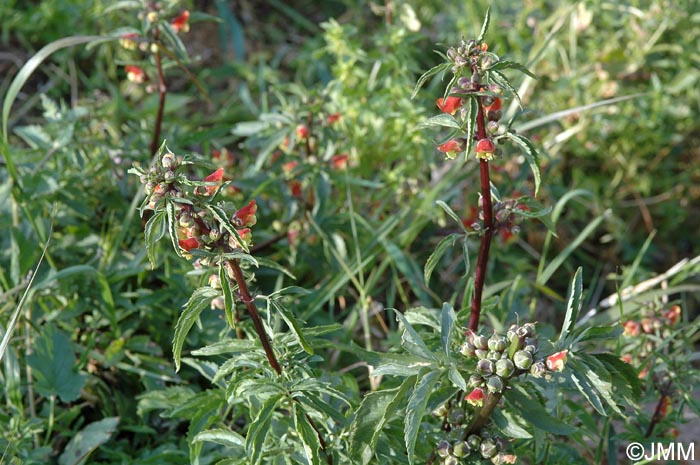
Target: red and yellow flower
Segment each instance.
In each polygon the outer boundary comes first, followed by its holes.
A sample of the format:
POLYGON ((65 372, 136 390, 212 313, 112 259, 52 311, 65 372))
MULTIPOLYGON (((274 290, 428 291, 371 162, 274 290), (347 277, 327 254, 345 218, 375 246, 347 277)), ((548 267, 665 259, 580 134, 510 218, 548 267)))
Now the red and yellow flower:
POLYGON ((171 23, 172 28, 174 29, 176 33, 185 32, 185 33, 189 31, 189 20, 190 14, 188 10, 184 10, 181 14, 174 19, 171 23))
POLYGON ((462 106, 463 102, 461 98, 453 96, 450 96, 445 99, 441 98, 437 99, 436 104, 441 111, 452 115, 462 106))

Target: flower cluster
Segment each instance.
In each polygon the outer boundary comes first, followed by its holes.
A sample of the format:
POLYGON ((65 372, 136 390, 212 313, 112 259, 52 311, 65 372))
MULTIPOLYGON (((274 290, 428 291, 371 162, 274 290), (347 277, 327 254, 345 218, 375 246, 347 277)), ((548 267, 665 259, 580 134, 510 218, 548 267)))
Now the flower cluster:
POLYGON ((630 349, 628 353, 622 355, 621 359, 627 363, 644 367, 638 374, 640 379, 645 378, 649 372, 649 364, 645 362, 657 349, 659 341, 669 337, 674 326, 679 322, 682 315, 682 309, 679 305, 674 305, 669 308, 662 311, 657 315, 653 314, 644 317, 638 320, 627 320, 622 325, 624 329, 623 336, 630 341, 630 349))
POLYGON ((459 465, 463 459, 474 457, 490 460, 493 464, 511 464, 516 463, 517 459, 516 455, 502 453, 504 445, 502 440, 483 431, 480 435, 472 434, 465 439, 444 439, 439 442, 437 448, 437 454, 442 460, 442 465, 459 465))
MULTIPOLYGON (((173 217, 180 254, 191 258, 191 252, 195 249, 212 254, 230 253, 239 250, 246 250, 251 243, 252 237, 251 227, 257 223, 257 203, 253 200, 229 216, 225 212, 231 210, 228 204, 221 202, 215 204, 211 203, 222 186, 224 175, 224 168, 219 168, 200 181, 188 179, 184 170, 188 164, 183 162, 170 151, 161 149, 161 154, 157 162, 146 171, 136 166, 130 172, 137 174, 144 185, 146 196, 142 210, 167 211, 173 217)), ((205 256, 199 260, 199 264, 205 266, 213 263, 205 256)))

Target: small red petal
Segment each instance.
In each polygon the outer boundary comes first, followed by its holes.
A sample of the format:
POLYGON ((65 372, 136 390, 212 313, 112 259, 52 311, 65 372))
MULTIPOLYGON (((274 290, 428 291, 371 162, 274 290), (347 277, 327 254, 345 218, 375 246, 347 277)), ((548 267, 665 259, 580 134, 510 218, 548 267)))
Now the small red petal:
POLYGON ((199 241, 195 238, 189 238, 185 239, 180 239, 178 242, 181 248, 188 252, 193 249, 195 249, 199 247, 199 241))
POLYGON ((205 183, 206 182, 218 182, 222 180, 224 175, 224 170, 223 168, 219 168, 211 174, 204 178, 205 183))

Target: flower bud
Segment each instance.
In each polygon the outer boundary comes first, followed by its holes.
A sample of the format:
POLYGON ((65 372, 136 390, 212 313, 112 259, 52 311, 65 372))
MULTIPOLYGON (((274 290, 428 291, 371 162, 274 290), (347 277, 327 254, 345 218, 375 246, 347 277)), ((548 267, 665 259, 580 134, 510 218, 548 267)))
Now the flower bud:
POLYGON ((546 358, 546 365, 549 370, 554 371, 562 371, 564 367, 565 363, 567 359, 567 350, 566 350, 553 354, 546 358))
POLYGON ((443 465, 459 465, 460 463, 459 459, 457 457, 453 456, 449 456, 448 458, 447 456, 443 462, 443 465))
POLYGON ((537 347, 534 345, 526 345, 524 349, 522 349, 534 355, 537 351, 537 347))
POLYGON ((463 423, 465 418, 465 416, 464 411, 458 408, 453 408, 449 413, 449 423, 453 425, 458 425, 463 423))
POLYGON ((491 134, 496 134, 498 131, 500 127, 499 123, 496 121, 489 121, 487 124, 487 131, 491 134))
POLYGON ((221 287, 221 283, 220 278, 218 274, 211 274, 208 279, 208 282, 209 286, 215 289, 220 289, 221 287))
POLYGON ((445 417, 449 412, 448 408, 446 403, 443 403, 433 410, 432 414, 438 417, 445 417))
POLYGON ((535 336, 536 335, 536 331, 535 324, 531 323, 525 323, 522 327, 524 328, 526 337, 531 338, 535 336))
POLYGON ((544 362, 543 361, 539 361, 535 363, 530 367, 530 374, 536 378, 540 378, 544 376, 546 372, 546 367, 544 362))
POLYGON ((479 359, 486 359, 488 356, 488 351, 486 350, 479 349, 475 350, 475 356, 479 359))
POLYGON ((485 439, 480 446, 480 451, 483 458, 488 459, 492 458, 496 456, 498 452, 498 448, 495 442, 491 439, 485 439))
POLYGON ((484 350, 488 349, 488 338, 486 338, 486 336, 481 335, 474 337, 474 344, 477 349, 481 349, 484 350))
POLYGON ((438 445, 437 449, 437 453, 439 456, 444 458, 449 456, 450 454, 451 448, 451 444, 447 441, 445 440, 441 440, 438 445))
POLYGON ((513 359, 515 366, 519 369, 526 370, 530 368, 532 364, 533 360, 532 354, 530 352, 523 350, 518 350, 514 355, 513 359))
POLYGON ((175 180, 176 176, 175 172, 169 170, 164 173, 164 181, 167 183, 171 183, 175 180))
POLYGON ((480 445, 481 445, 482 441, 481 437, 475 434, 474 434, 467 436, 467 442, 471 449, 475 450, 479 449, 480 445))
MULTIPOLYGON (((494 364, 492 361, 487 359, 483 359, 478 362, 477 367, 477 371, 479 374, 486 375, 486 376, 491 375, 494 371, 494 364)), ((528 367, 529 369, 529 364, 528 367)))
POLYGON ((464 458, 470 454, 470 449, 469 444, 465 441, 458 441, 453 444, 453 455, 458 458, 464 458))
POLYGON ((212 241, 217 241, 221 236, 220 230, 217 228, 212 228, 209 233, 209 239, 212 241))
POLYGON ((502 353, 498 351, 489 351, 486 358, 495 362, 497 360, 501 358, 501 355, 502 353))
POLYGON ((175 168, 177 165, 177 160, 174 154, 170 152, 167 152, 162 156, 161 161, 161 166, 164 168, 168 169, 175 168))
POLYGON ((503 378, 509 378, 513 375, 515 368, 514 364, 511 360, 507 359, 501 359, 496 362, 496 367, 495 365, 497 375, 503 378))
POLYGON ((490 121, 498 121, 501 119, 502 115, 502 110, 491 110, 487 111, 487 119, 490 121))
POLYGON ((466 342, 461 346, 460 351, 461 354, 466 357, 474 357, 475 355, 475 347, 472 343, 466 342))
POLYGON ((483 383, 484 379, 479 375, 475 374, 471 375, 468 382, 468 386, 471 387, 480 387, 483 383))
POLYGON ((147 195, 151 195, 153 193, 156 186, 156 183, 152 181, 148 181, 150 182, 147 182, 144 188, 144 190, 147 195))
POLYGON ((502 378, 499 376, 493 376, 488 378, 486 385, 487 390, 491 393, 501 393, 504 388, 504 384, 502 378))

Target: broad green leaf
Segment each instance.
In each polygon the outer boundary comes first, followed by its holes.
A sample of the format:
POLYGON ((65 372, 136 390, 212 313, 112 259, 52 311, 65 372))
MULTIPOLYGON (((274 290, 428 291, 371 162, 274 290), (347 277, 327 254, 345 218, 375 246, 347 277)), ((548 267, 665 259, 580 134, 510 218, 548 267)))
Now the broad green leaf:
POLYGON ((451 304, 445 302, 442 307, 441 316, 441 342, 443 350, 448 358, 450 355, 450 336, 457 317, 451 304))
POLYGON ((519 134, 507 133, 506 137, 520 146, 525 157, 532 171, 535 185, 535 196, 538 194, 541 183, 541 170, 539 164, 539 156, 537 150, 529 139, 519 134))
POLYGON ((404 435, 408 456, 409 464, 413 465, 415 462, 415 444, 420 429, 421 423, 429 398, 442 374, 441 370, 430 371, 423 375, 419 375, 412 393, 409 399, 406 409, 404 435))
POLYGON ((90 454, 100 446, 108 441, 115 432, 120 421, 119 417, 109 417, 89 424, 71 438, 68 444, 59 458, 59 465, 82 465, 90 454))
POLYGON ((173 340, 173 355, 176 367, 176 371, 179 371, 181 364, 181 354, 185 339, 189 331, 197 320, 200 314, 210 303, 212 299, 218 295, 218 291, 210 287, 201 287, 194 291, 194 292, 186 304, 176 324, 173 340))
POLYGON ((321 461, 319 452, 321 445, 318 436, 311 425, 309 419, 300 406, 295 404, 293 407, 294 417, 294 425, 303 445, 304 454, 308 462, 313 465, 321 465, 321 461))
POLYGON ((459 233, 454 233, 447 236, 440 241, 426 262, 424 270, 424 278, 426 285, 428 285, 433 271, 444 254, 452 247, 453 247, 455 242, 458 237, 463 235, 459 233))
POLYGON ((307 354, 313 355, 314 351, 306 339, 302 331, 302 326, 291 311, 290 311, 283 305, 271 300, 272 307, 273 306, 284 320, 295 336, 297 341, 307 354))
POLYGON ((452 115, 445 113, 441 113, 426 120, 416 126, 413 130, 417 130, 429 127, 444 127, 456 129, 461 129, 459 122, 452 115))
POLYGON ((221 428, 216 428, 214 429, 206 430, 199 433, 194 437, 194 442, 209 442, 225 446, 226 447, 236 449, 245 447, 245 438, 237 432, 221 428))
POLYGON ((489 27, 491 14, 490 16, 490 6, 489 6, 486 11, 484 20, 479 34, 477 40, 476 38, 477 43, 481 43, 484 39, 489 27))
POLYGON ((41 335, 35 340, 33 353, 27 356, 27 363, 32 367, 35 379, 34 389, 45 397, 58 396, 64 403, 72 402, 78 398, 86 380, 86 376, 78 372, 75 366, 77 362, 74 351, 68 336, 50 323, 42 327, 41 335))
POLYGON ((261 461, 263 457, 263 448, 265 439, 270 427, 270 423, 275 410, 282 397, 281 394, 270 398, 263 404, 254 420, 250 425, 246 439, 246 450, 251 465, 258 465, 261 461))
POLYGON ((416 377, 409 377, 397 388, 378 391, 366 394, 356 412, 349 429, 349 455, 353 464, 368 465, 374 457, 377 441, 385 425, 397 411, 405 403, 407 394, 414 385, 416 377))
POLYGON ((401 323, 403 325, 402 344, 407 351, 412 354, 424 358, 424 359, 436 361, 438 359, 427 346, 420 336, 410 324, 402 313, 398 311, 395 311, 397 318, 401 323))
POLYGON ((581 299, 583 290, 582 287, 582 268, 579 267, 574 276, 570 285, 567 300, 567 305, 566 312, 559 339, 559 341, 565 341, 571 333, 578 318, 581 309, 582 301, 581 299))

